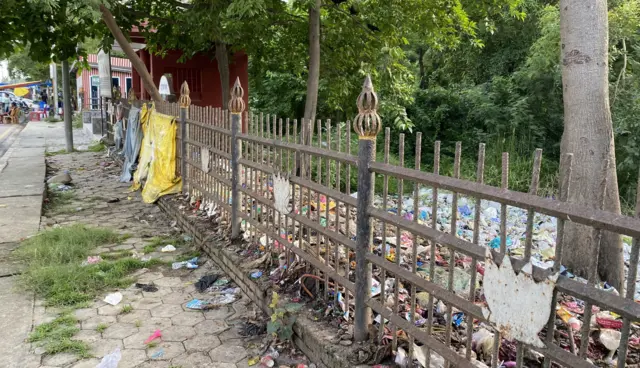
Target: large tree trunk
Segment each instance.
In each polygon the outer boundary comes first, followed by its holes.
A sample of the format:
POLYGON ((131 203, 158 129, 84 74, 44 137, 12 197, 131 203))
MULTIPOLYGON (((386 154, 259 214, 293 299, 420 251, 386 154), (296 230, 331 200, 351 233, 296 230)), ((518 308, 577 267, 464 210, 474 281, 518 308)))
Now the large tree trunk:
MULTIPOLYGON (((307 88, 304 117, 302 124, 303 126, 303 136, 306 144, 311 144, 312 129, 316 114, 318 94, 320 69, 320 11, 322 3, 321 0, 315 0, 315 4, 310 6, 308 10, 309 30, 309 58, 308 73, 307 88)), ((310 174, 309 169, 305 163, 301 163, 305 166, 302 174, 310 174)), ((296 157, 297 167, 301 167, 300 157, 297 153, 296 157)))
MULTIPOLYGON (((609 160, 608 180, 603 209, 620 214, 620 205, 617 181, 612 123, 609 101, 608 64, 608 24, 606 0, 560 0, 561 20, 561 46, 564 110, 564 131, 561 144, 562 153, 574 153, 573 170, 568 201, 596 208, 598 204, 599 190, 603 175, 602 169, 604 160, 609 160)), ((583 277, 589 274, 589 270, 598 262, 598 271, 600 278, 620 290, 623 284, 623 250, 620 235, 609 232, 603 233, 598 260, 591 257, 596 246, 591 228, 567 222, 565 229, 563 263, 574 272, 583 277)))
MULTIPOLYGON (((220 78, 222 95, 222 103, 223 109, 228 109, 228 104, 230 97, 229 72, 229 68, 228 53, 226 44, 222 42, 215 42, 215 53, 217 61, 220 78)), ((248 88, 245 85, 244 88, 248 88)))
POLYGON ((156 102, 161 102, 162 100, 158 90, 153 81, 152 77, 149 73, 145 65, 135 52, 118 26, 111 12, 101 3, 99 7, 102 15, 103 20, 122 49, 141 78, 146 90, 148 91, 152 99, 156 102))

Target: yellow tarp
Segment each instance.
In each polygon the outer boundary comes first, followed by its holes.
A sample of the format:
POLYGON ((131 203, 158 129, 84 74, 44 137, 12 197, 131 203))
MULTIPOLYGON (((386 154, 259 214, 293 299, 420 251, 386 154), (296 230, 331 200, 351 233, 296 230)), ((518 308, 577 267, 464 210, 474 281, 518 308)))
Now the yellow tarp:
POLYGON ((178 193, 182 191, 182 183, 181 178, 176 177, 176 140, 177 124, 174 117, 158 113, 154 110, 151 114, 147 131, 144 137, 149 136, 151 149, 150 162, 147 176, 147 180, 142 191, 143 201, 147 203, 153 203, 160 197, 164 195, 178 193))
POLYGON ((147 104, 143 104, 140 114, 140 122, 143 134, 143 138, 138 161, 138 165, 133 177, 133 183, 131 187, 132 192, 141 188, 142 180, 146 179, 148 173, 151 160, 152 150, 151 141, 151 137, 149 134, 149 125, 152 109, 147 109, 147 104))

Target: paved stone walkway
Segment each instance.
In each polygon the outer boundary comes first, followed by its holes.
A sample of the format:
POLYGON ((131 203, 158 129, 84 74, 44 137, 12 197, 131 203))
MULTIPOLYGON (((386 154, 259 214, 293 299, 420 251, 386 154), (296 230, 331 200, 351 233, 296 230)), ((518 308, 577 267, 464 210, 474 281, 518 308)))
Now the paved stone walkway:
MULTIPOLYGON (((248 366, 248 358, 257 355, 263 338, 258 337, 256 343, 250 343, 240 336, 236 327, 246 317, 255 317, 260 311, 244 296, 229 306, 207 311, 194 311, 186 308, 185 303, 194 298, 207 298, 195 290, 193 283, 206 274, 222 272, 209 260, 197 270, 172 270, 169 266, 138 271, 135 275, 140 283, 152 282, 158 287, 158 292, 144 292, 134 286, 121 291, 124 297, 121 303, 114 307, 98 299, 88 308, 74 311, 81 331, 73 338, 89 343, 94 358, 79 360, 74 354, 40 355, 40 367, 94 368, 102 357, 118 347, 122 350, 122 359, 117 368, 197 368, 239 368, 248 366), (150 347, 142 343, 157 329, 162 330, 162 338, 156 346, 150 347), (122 305, 130 305, 133 309, 130 313, 121 314, 122 305), (100 333, 99 325, 106 328, 100 333), (254 350, 245 346, 255 346, 254 350)), ((59 214, 44 213, 41 223, 41 228, 79 223, 110 228, 133 236, 121 244, 98 249, 96 253, 129 250, 143 256, 142 251, 152 237, 174 234, 178 232, 157 206, 144 204, 139 193, 129 193, 127 184, 117 182, 120 171, 103 153, 76 153, 71 155, 58 155, 47 158, 50 169, 69 170, 75 187, 75 199, 59 214), (106 203, 117 198, 118 202, 106 203)), ((36 301, 34 325, 52 320, 60 311, 55 308, 44 307, 42 301, 36 301)), ((170 261, 186 249, 178 248, 177 252, 169 253, 156 252, 144 255, 170 261)), ((31 351, 36 355, 42 350, 32 345, 31 351)))

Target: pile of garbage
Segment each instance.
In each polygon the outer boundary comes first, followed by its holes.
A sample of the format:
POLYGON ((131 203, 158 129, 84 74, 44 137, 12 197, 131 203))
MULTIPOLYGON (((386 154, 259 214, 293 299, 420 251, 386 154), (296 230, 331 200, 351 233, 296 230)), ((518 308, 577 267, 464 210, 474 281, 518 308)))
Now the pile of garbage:
MULTIPOLYGON (((326 280, 317 270, 309 273, 309 266, 275 239, 269 239, 243 220, 245 245, 230 245, 245 261, 244 266, 248 275, 258 282, 266 282, 278 289, 289 293, 291 300, 298 301, 327 299, 323 305, 314 307, 318 319, 323 319, 337 327, 351 324, 353 316, 353 295, 347 295, 345 289, 326 280)), ((457 205, 457 224, 451 224, 453 195, 442 191, 438 193, 437 213, 432 213, 432 188, 420 188, 417 202, 412 195, 391 195, 387 197, 385 211, 408 219, 430 227, 435 216, 437 230, 446 233, 453 231, 460 238, 472 243, 476 212, 479 216, 479 245, 499 250, 501 203, 483 200, 477 212, 475 199, 459 195, 457 205)), ((621 316, 594 307, 592 321, 584 321, 584 302, 573 297, 559 294, 555 338, 559 346, 571 352, 580 347, 580 328, 585 322, 590 324, 590 342, 587 356, 593 362, 614 363, 620 339, 621 316)), ((242 204, 242 211, 248 213, 283 239, 313 255, 322 262, 336 267, 342 275, 355 282, 355 254, 345 247, 331 242, 322 235, 276 215, 257 202, 242 204)), ((384 233, 382 224, 374 220, 374 252, 392 262, 399 261, 401 267, 411 271, 415 260, 417 275, 430 280, 430 244, 424 239, 417 239, 410 233, 387 225, 384 233)), ((290 204, 291 209, 326 228, 356 240, 356 209, 315 193, 310 196, 294 188, 290 204)), ((371 295, 380 297, 384 281, 384 304, 393 309, 397 303, 399 313, 420 328, 426 328, 430 295, 426 291, 416 290, 416 314, 411 316, 411 289, 391 274, 384 274, 374 266, 371 295)), ((438 245, 435 251, 435 273, 432 281, 444 288, 448 288, 449 269, 453 266, 453 292, 467 299, 471 286, 471 258, 438 245)), ((557 219, 536 212, 534 216, 531 264, 544 269, 554 266, 557 219)), ((452 324, 452 346, 464 352, 468 319, 463 311, 452 308, 452 319, 448 321, 447 306, 440 300, 434 298, 433 311, 434 325, 432 330, 437 339, 444 341, 445 326, 452 324)), ((509 256, 523 257, 524 252, 528 211, 508 205, 506 215, 506 243, 509 256)), ((493 328, 473 320, 472 357, 489 364, 494 346, 493 328)), ((186 197, 182 208, 218 225, 218 232, 227 232, 228 219, 222 217, 216 205, 200 198, 186 197)), ((499 357, 504 367, 515 365, 516 345, 502 338, 499 357)), ((627 362, 640 362, 636 349, 640 348, 639 325, 632 324, 627 362)), ((404 331, 398 331, 399 348, 395 354, 395 364, 402 366, 412 365, 401 353, 408 350, 409 339, 404 331)), ((476 304, 486 306, 482 289, 483 261, 476 264, 476 304)), ((392 329, 378 315, 374 320, 378 329, 383 329, 383 345, 393 341, 392 329)), ((526 363, 535 366, 542 363, 543 356, 526 348, 526 363)), ((269 180, 261 186, 266 198, 273 198, 273 183, 269 180)), ((561 273, 580 282, 587 283, 561 266, 561 273)), ((352 339, 340 336, 334 343, 347 346, 352 339)), ((383 210, 383 198, 375 195, 374 206, 383 210)), ((604 281, 598 287, 609 292, 618 292, 604 281)), ((629 239, 625 239, 625 257, 628 262, 630 248, 629 239)), ((417 359, 415 352, 422 348, 416 344, 413 358, 417 359)), ((640 289, 635 296, 640 302, 640 289)))

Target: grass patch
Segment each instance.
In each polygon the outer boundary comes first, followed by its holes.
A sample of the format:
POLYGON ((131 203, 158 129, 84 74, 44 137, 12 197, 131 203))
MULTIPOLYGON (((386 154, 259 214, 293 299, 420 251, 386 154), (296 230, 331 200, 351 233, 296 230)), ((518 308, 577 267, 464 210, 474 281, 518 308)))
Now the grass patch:
POLYGON ((155 251, 157 246, 153 245, 146 245, 143 249, 143 254, 146 254, 151 253, 155 251))
POLYGON ((132 256, 133 255, 132 251, 126 250, 122 250, 124 251, 119 251, 107 253, 100 254, 100 257, 104 260, 116 260, 132 256))
POLYGON ((189 260, 195 257, 200 257, 201 253, 198 251, 189 251, 189 252, 179 255, 176 259, 176 261, 180 262, 189 260))
POLYGON ((140 320, 136 320, 135 322, 135 326, 138 328, 140 328, 142 326, 142 322, 140 320))
POLYGON ((124 305, 121 309, 119 313, 120 314, 127 314, 132 312, 133 311, 133 307, 130 305, 124 305))
POLYGON ((109 326, 107 324, 101 323, 96 327, 96 331, 100 333, 104 332, 109 326))
POLYGON ((55 354, 65 352, 73 353, 83 358, 90 357, 89 346, 84 342, 70 339, 80 330, 76 325, 77 321, 72 315, 65 314, 58 317, 53 321, 39 325, 35 329, 30 335, 28 339, 29 342, 37 343, 44 348, 47 354, 55 354))
POLYGON ((122 238, 111 230, 87 227, 82 224, 49 230, 41 233, 37 236, 26 240, 16 252, 19 257, 27 263, 27 269, 22 276, 25 287, 45 299, 47 305, 62 306, 74 306, 91 301, 96 296, 106 290, 125 287, 129 286, 133 281, 126 276, 135 270, 155 265, 162 262, 153 259, 147 262, 131 258, 123 258, 112 260, 105 260, 97 264, 81 266, 82 261, 89 255, 94 248, 106 244, 118 242, 122 238))
POLYGON ((55 213, 61 213, 61 211, 68 210, 68 206, 72 203, 75 198, 75 193, 72 191, 63 191, 49 190, 47 198, 48 202, 45 206, 45 210, 55 213))
POLYGON ((72 119, 72 126, 74 129, 78 129, 83 128, 82 113, 78 113, 80 114, 75 114, 72 119))
POLYGON ((106 148, 106 147, 103 142, 98 142, 88 146, 87 151, 92 152, 101 152, 105 150, 106 148))
POLYGON ((161 237, 154 237, 150 239, 148 244, 147 246, 157 247, 158 246, 164 246, 169 244, 173 245, 177 247, 183 245, 184 245, 188 242, 183 238, 185 237, 175 236, 163 236, 161 237))
POLYGON ((147 344, 147 349, 152 349, 158 346, 158 343, 154 341, 147 344))
POLYGON ((50 116, 44 119, 45 122, 52 123, 62 122, 64 120, 51 116, 50 116))
POLYGON ((67 153, 66 149, 59 149, 61 150, 53 151, 46 151, 45 153, 45 157, 50 157, 62 154, 66 154, 67 153))

